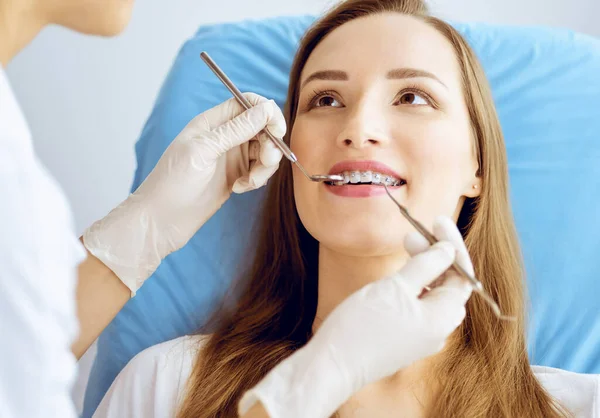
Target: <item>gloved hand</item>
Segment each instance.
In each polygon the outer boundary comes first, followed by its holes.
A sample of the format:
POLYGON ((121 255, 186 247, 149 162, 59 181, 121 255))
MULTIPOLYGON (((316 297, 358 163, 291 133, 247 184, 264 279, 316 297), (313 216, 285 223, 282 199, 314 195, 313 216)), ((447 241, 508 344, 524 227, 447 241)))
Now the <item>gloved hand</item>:
POLYGON ((398 273, 365 286, 350 296, 334 309, 307 344, 275 367, 253 388, 244 394, 239 404, 239 415, 244 415, 259 399, 271 418, 328 418, 355 393, 365 386, 391 375, 417 361, 441 351, 448 336, 460 325, 466 314, 465 305, 471 294, 471 285, 452 271, 446 271, 455 259, 469 272, 473 273, 473 268, 461 235, 453 221, 448 218, 438 218, 434 228, 434 234, 440 242, 430 247, 427 241, 418 234, 409 234, 405 240, 405 248, 413 256, 398 273), (446 272, 446 277, 442 284, 418 298, 424 288, 446 272))
POLYGON ((247 111, 233 98, 226 101, 194 118, 181 132, 168 147, 153 170, 135 192, 105 217, 95 223, 83 233, 85 247, 116 274, 131 291, 133 295, 167 255, 183 247, 198 230, 222 205, 229 197, 231 192, 241 193, 262 187, 278 168, 283 152, 263 133, 257 136, 265 127, 276 137, 282 138, 287 130, 283 114, 274 102, 252 93, 243 94, 253 106, 247 111))

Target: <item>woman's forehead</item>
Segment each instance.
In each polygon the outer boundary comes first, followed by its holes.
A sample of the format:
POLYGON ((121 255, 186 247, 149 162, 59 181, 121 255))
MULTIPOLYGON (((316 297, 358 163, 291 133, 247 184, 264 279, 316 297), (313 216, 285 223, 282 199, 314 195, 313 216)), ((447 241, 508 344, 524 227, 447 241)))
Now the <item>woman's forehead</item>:
POLYGON ((452 87, 460 87, 460 73, 453 46, 444 36, 429 24, 418 18, 397 13, 386 13, 353 20, 335 29, 320 42, 310 55, 302 71, 301 84, 314 72, 326 70, 338 70, 347 72, 349 79, 371 76, 386 76, 390 70, 401 68, 410 68, 433 74, 452 90, 452 87))

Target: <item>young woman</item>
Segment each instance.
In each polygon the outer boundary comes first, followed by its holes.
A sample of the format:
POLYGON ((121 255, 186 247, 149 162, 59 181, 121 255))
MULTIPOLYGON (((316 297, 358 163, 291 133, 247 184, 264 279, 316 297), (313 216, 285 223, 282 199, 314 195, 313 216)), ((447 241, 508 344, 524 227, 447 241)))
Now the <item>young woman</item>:
POLYGON ((288 126, 286 140, 310 173, 345 173, 347 185, 311 183, 286 161, 273 177, 265 203, 254 261, 235 307, 223 313, 210 334, 184 337, 155 346, 139 354, 119 375, 97 411, 97 416, 236 417, 239 409, 243 416, 321 417, 335 412, 341 417, 537 417, 592 416, 598 378, 529 365, 526 346, 523 271, 509 201, 507 163, 501 128, 483 70, 465 40, 449 25, 429 15, 421 0, 351 0, 338 4, 305 34, 293 64, 285 113, 288 126), (391 191, 423 223, 450 237, 454 231, 436 217, 450 218, 465 241, 476 274, 506 314, 516 317, 516 322, 501 322, 476 294, 466 303, 466 317, 450 335, 443 350, 405 362, 408 347, 444 321, 443 313, 421 323, 420 301, 454 291, 449 287, 426 288, 424 296, 396 298, 400 287, 379 287, 398 271, 408 284, 415 250, 405 238, 412 230, 380 186, 358 184, 377 181, 379 174, 399 183, 391 191))

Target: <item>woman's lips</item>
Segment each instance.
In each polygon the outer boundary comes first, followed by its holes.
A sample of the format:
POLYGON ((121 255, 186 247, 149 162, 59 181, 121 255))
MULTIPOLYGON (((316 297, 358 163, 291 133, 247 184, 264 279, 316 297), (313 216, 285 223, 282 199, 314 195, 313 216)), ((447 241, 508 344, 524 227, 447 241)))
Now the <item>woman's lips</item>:
MULTIPOLYGON (((387 193, 383 185, 365 184, 350 184, 338 186, 334 185, 324 184, 326 190, 336 195, 344 197, 360 198, 378 196, 385 194, 387 193)), ((405 185, 401 185, 399 186, 387 186, 390 191, 399 189, 405 185)))

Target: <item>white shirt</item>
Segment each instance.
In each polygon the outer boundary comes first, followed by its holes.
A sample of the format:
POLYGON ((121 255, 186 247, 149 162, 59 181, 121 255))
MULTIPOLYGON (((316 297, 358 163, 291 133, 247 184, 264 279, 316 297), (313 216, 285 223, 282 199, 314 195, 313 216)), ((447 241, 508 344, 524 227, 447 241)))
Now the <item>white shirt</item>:
POLYGON ((71 388, 76 377, 76 359, 69 349, 78 332, 76 312, 76 294, 77 266, 87 255, 75 235, 71 211, 62 191, 35 155, 29 129, 2 68, 0 67, 0 378, 0 418, 76 417, 75 407, 71 400, 71 388))
MULTIPOLYGON (((187 380, 191 373, 194 362, 202 343, 203 336, 185 336, 153 346, 141 352, 130 361, 117 377, 111 386, 92 418, 165 418, 174 417, 185 394, 187 380)), ((579 418, 600 418, 600 375, 580 374, 548 367, 532 366, 534 374, 547 391, 579 418)))

